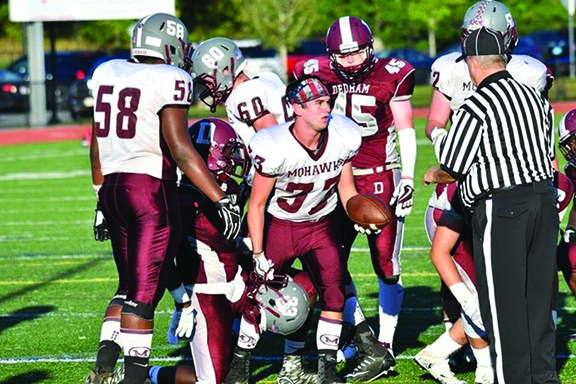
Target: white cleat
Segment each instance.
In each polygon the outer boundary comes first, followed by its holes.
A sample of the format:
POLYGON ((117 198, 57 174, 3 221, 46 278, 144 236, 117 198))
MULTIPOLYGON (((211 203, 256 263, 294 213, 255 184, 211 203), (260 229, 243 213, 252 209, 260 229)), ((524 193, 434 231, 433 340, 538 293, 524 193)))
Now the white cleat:
POLYGON ((415 357, 415 361, 421 368, 425 370, 441 384, 467 384, 466 381, 458 379, 450 369, 449 360, 433 354, 429 353, 426 348, 417 353, 415 357))

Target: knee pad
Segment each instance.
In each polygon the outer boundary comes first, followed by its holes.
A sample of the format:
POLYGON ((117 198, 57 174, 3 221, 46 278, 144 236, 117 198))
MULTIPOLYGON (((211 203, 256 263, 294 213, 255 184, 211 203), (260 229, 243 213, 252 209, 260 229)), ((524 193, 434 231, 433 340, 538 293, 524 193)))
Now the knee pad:
POLYGON ((384 283, 388 285, 394 285, 398 283, 400 279, 400 276, 398 275, 394 275, 396 276, 385 276, 380 280, 384 283))
POLYGON ((154 318, 155 307, 151 305, 138 301, 126 300, 123 306, 122 310, 122 314, 129 314, 134 315, 141 318, 145 320, 152 321, 154 318))

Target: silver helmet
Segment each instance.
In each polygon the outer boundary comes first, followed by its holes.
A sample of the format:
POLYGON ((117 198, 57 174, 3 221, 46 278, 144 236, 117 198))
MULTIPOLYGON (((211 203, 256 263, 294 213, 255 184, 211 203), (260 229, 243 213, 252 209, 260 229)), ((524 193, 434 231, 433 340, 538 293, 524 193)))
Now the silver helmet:
POLYGON ((287 276, 276 276, 274 281, 266 281, 262 283, 257 287, 253 297, 259 307, 260 317, 260 329, 286 335, 293 333, 299 329, 305 322, 309 311, 309 301, 307 292, 298 284, 287 276))
POLYGON ((180 68, 184 68, 185 49, 188 42, 188 32, 186 27, 181 20, 172 15, 164 13, 155 13, 147 16, 139 20, 134 27, 132 35, 131 48, 131 55, 135 60, 139 56, 144 56, 153 57, 161 59, 167 64, 176 66, 180 68))
POLYGON ((505 5, 498 1, 490 0, 483 0, 477 2, 468 9, 464 17, 461 32, 462 42, 471 32, 484 26, 497 31, 501 33, 504 39, 505 46, 507 47, 508 53, 512 53, 518 41, 518 34, 515 21, 511 13, 505 5))
POLYGON ((199 86, 198 97, 214 111, 218 103, 226 101, 233 88, 234 82, 240 73, 245 69, 247 62, 237 44, 232 40, 225 38, 216 37, 205 41, 198 45, 192 54, 191 59, 191 74, 194 80, 194 84, 199 86))

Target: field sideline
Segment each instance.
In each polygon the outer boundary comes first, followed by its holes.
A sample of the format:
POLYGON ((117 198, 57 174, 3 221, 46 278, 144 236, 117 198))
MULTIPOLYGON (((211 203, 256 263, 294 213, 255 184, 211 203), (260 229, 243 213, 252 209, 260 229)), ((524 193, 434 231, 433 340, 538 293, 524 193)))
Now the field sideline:
MULTIPOLYGON (((5 130, 0 130, 2 153, 0 160, 0 280, 0 384, 25 383, 79 383, 83 381, 95 358, 102 315, 116 284, 116 270, 110 255, 110 243, 97 243, 92 236, 92 222, 95 202, 90 179, 88 149, 80 145, 80 136, 26 144, 10 144, 1 140, 5 130)), ((434 163, 432 147, 423 136, 424 119, 418 118, 416 122, 419 150, 417 163, 415 205, 413 212, 408 218, 403 251, 403 280, 405 288, 404 304, 396 334, 394 349, 398 363, 396 374, 377 383, 434 383, 430 376, 423 373, 413 361, 413 355, 443 332, 438 291, 438 278, 428 258, 429 244, 423 228, 424 211, 431 191, 419 182, 427 168, 434 163)), ((564 337, 576 331, 576 302, 561 279, 558 324, 557 363, 562 383, 576 383, 576 344, 567 343, 564 337)), ((377 283, 373 274, 366 243, 359 238, 350 259, 350 268, 360 294, 360 299, 370 324, 377 325, 377 283)), ((156 318, 152 363, 162 365, 181 363, 190 365, 190 357, 185 344, 169 346, 165 337, 171 314, 171 299, 166 295, 159 306, 156 318)), ((275 335, 265 335, 256 351, 252 364, 253 382, 273 383, 279 370, 283 340, 275 335)), ((314 335, 309 335, 309 363, 314 367, 314 335)), ((461 372, 458 377, 473 383, 473 372, 461 372)), ((35 134, 36 129, 18 134, 35 134)), ((53 127, 48 130, 70 129, 53 127)))

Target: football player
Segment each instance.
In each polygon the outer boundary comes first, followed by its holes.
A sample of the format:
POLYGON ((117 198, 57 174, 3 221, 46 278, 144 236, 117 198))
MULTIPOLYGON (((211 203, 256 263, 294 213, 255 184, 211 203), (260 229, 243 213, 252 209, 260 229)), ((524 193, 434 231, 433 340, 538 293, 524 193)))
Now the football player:
POLYGON ((343 382, 336 375, 336 356, 342 325, 342 312, 344 305, 344 290, 346 275, 346 260, 335 213, 338 192, 343 204, 357 192, 353 182, 351 160, 358 151, 361 140, 359 127, 352 120, 340 115, 331 115, 330 92, 318 77, 308 76, 289 84, 286 91, 286 97, 292 104, 296 120, 258 131, 249 143, 249 150, 255 171, 247 216, 255 264, 255 272, 264 277, 268 277, 274 272, 285 273, 297 257, 311 277, 319 296, 321 311, 316 333, 316 340, 319 357, 317 383, 336 383, 343 382))
POLYGON ((95 102, 93 132, 90 153, 93 183, 98 191, 98 203, 105 218, 119 275, 119 285, 114 297, 107 308, 102 328, 95 368, 88 374, 87 383, 108 382, 120 352, 124 350, 127 384, 142 384, 146 378, 153 333, 154 311, 166 288, 166 260, 173 259, 179 242, 181 225, 178 206, 177 167, 216 204, 218 213, 224 220, 223 230, 226 238, 235 239, 240 225, 240 209, 222 191, 187 137, 187 122, 189 106, 192 100, 192 78, 183 68, 188 33, 184 24, 177 18, 169 14, 157 13, 145 17, 137 22, 133 30, 131 46, 131 60, 111 60, 100 65, 93 74, 95 102))
MULTIPOLYGON (((152 383, 224 383, 233 358, 232 327, 234 320, 243 315, 257 331, 294 332, 303 324, 309 312, 309 298, 316 295, 307 273, 293 269, 287 271, 292 277, 265 282, 250 277, 239 264, 236 245, 225 238, 221 232, 222 223, 218 216, 216 206, 184 175, 179 186, 180 207, 183 230, 177 257, 177 273, 172 277, 177 281, 172 285, 177 286, 180 278, 185 288, 186 296, 190 297, 194 314, 194 331, 181 336, 189 341, 195 370, 187 366, 161 367, 150 367, 149 374, 152 383)), ((250 162, 245 144, 231 126, 225 121, 213 117, 196 121, 189 129, 190 140, 213 174, 221 188, 231 200, 237 199, 239 191, 238 181, 245 177, 250 167, 250 162)), ((115 371, 113 383, 121 381, 123 369, 115 371)))
MULTIPOLYGON (((358 337, 354 340, 359 353, 359 364, 349 377, 354 380, 369 381, 393 368, 395 363, 392 351, 393 339, 403 298, 403 290, 400 275, 400 257, 403 239, 404 219, 412 210, 413 181, 416 153, 416 143, 410 99, 415 85, 414 69, 408 62, 393 57, 378 59, 374 56, 372 32, 366 22, 356 17, 345 16, 338 19, 328 29, 325 42, 330 58, 311 59, 295 66, 295 78, 309 73, 318 76, 326 82, 334 102, 334 114, 346 115, 362 128, 362 143, 358 154, 352 161, 355 186, 360 193, 374 194, 392 207, 393 216, 391 222, 379 233, 368 233, 368 240, 373 266, 379 281, 379 342, 385 346, 388 352, 376 359, 366 354, 358 337), (398 143, 402 158, 396 149, 398 143)), ((356 332, 362 334, 371 332, 364 318, 356 315, 361 312, 352 282, 350 292, 347 298, 344 314, 345 321, 356 326, 356 332)), ((352 222, 345 215, 341 215, 343 237, 348 255, 357 234, 352 222)))
MULTIPOLYGON (((465 14, 461 28, 462 40, 472 31, 484 26, 500 32, 503 36, 508 49, 509 61, 506 68, 514 78, 541 91, 545 95, 553 82, 546 65, 529 56, 512 54, 518 39, 517 27, 511 13, 505 5, 497 1, 483 0, 477 2, 470 7, 465 14)), ((442 142, 447 133, 446 129, 452 113, 458 109, 475 90, 465 61, 455 62, 461 53, 451 53, 440 57, 433 64, 431 70, 431 77, 433 92, 426 125, 426 135, 432 141, 437 157, 442 142)), ((441 288, 445 319, 444 322, 447 330, 455 323, 460 316, 460 305, 443 282, 441 288)), ((447 186, 439 183, 429 203, 429 213, 436 209, 443 210, 446 204, 445 198, 437 198, 446 195, 443 189, 447 186)), ((436 223, 433 216, 428 216, 426 222, 428 233, 433 233, 436 223)), ((473 361, 473 356, 466 356, 464 360, 473 361)), ((472 248, 463 247, 461 252, 467 252, 472 248)))
MULTIPOLYGON (((236 42, 226 38, 216 37, 205 41, 198 45, 192 56, 192 70, 197 96, 214 112, 218 104, 224 103, 230 124, 247 144, 255 133, 261 129, 291 120, 293 112, 291 106, 284 97, 286 86, 276 74, 271 72, 263 72, 250 77, 244 72, 248 64, 236 42)), ((285 355, 278 381, 289 380, 302 383, 317 381, 315 376, 303 370, 300 359, 303 354, 306 336, 306 326, 296 334, 287 336, 285 344, 285 355)), ((225 383, 245 383, 249 378, 249 352, 257 345, 248 337, 241 337, 238 341, 238 349, 234 355, 234 362, 225 383)), ((251 173, 241 185, 240 205, 242 205, 250 193, 251 173)), ((251 245, 247 233, 243 232, 239 242, 242 251, 251 257, 251 245)), ((250 330, 255 327, 249 326, 242 328, 250 330)), ((309 324, 312 319, 310 314, 309 324)))
MULTIPOLYGON (((558 248, 558 265, 572 293, 576 296, 576 208, 574 203, 569 215, 569 219, 566 228, 562 237, 563 241, 558 248)), ((576 186, 576 108, 564 114, 560 122, 558 128, 559 137, 558 141, 559 149, 567 161, 564 171, 572 183, 576 186)), ((576 342, 576 335, 571 335, 570 339, 576 342)), ((565 200, 570 200, 571 196, 569 194, 565 200)))

